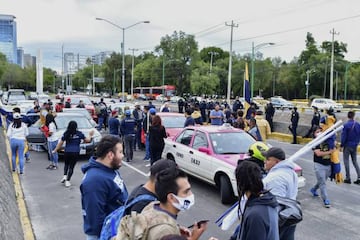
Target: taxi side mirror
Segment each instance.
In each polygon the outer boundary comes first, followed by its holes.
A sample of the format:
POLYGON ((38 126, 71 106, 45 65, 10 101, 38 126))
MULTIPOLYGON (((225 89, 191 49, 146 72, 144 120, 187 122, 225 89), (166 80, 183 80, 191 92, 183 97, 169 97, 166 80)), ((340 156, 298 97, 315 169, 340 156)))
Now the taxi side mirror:
POLYGON ((208 154, 210 154, 210 152, 209 148, 205 147, 199 147, 198 151, 199 150, 201 152, 208 154))

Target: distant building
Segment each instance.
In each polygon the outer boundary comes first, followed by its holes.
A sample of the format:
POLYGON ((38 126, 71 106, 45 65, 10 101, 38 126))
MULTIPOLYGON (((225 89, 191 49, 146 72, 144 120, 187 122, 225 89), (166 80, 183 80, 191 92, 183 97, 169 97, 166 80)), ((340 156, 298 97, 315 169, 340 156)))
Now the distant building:
POLYGON ((111 51, 103 51, 105 52, 101 52, 93 56, 94 62, 97 65, 101 65, 105 63, 106 59, 110 58, 112 53, 111 51))
POLYGON ((8 62, 11 63, 16 64, 18 63, 17 56, 17 29, 15 20, 15 16, 11 15, 8 15, 0 14, 0 52, 4 54, 6 57, 8 62))
POLYGON ((36 57, 34 56, 29 55, 31 54, 24 54, 24 67, 27 68, 34 68, 36 65, 36 57))
POLYGON ((19 47, 17 50, 17 64, 22 68, 24 68, 24 52, 23 48, 19 47))

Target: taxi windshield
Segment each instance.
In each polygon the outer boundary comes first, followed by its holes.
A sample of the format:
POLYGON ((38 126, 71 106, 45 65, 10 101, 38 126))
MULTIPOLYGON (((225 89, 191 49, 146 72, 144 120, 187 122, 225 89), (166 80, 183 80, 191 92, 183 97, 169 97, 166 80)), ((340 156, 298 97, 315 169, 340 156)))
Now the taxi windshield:
POLYGON ((234 154, 247 153, 250 146, 252 144, 255 142, 255 139, 245 132, 215 132, 217 133, 213 133, 209 134, 211 143, 212 143, 214 151, 217 154, 234 154))

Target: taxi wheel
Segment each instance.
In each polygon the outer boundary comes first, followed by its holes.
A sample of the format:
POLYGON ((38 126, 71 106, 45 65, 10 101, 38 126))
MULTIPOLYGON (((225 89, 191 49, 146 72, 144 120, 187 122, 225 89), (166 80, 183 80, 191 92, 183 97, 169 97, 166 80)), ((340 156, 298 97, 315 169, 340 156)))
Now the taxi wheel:
POLYGON ((228 204, 233 202, 234 196, 231 184, 228 177, 223 175, 221 176, 220 177, 220 190, 221 202, 224 204, 228 204))

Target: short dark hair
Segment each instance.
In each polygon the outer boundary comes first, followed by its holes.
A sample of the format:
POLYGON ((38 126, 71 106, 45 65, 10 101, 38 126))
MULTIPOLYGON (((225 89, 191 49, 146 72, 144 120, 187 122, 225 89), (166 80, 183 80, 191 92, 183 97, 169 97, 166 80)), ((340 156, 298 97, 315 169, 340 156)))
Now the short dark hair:
POLYGON ((349 111, 347 115, 349 119, 353 119, 355 115, 355 112, 353 111, 349 111))
POLYGON ((21 111, 19 107, 15 107, 11 110, 14 112, 21 113, 21 111))
POLYGON ((103 136, 97 146, 96 153, 97 157, 103 159, 109 151, 115 152, 116 146, 118 143, 122 143, 122 140, 117 136, 108 134, 108 135, 103 136))
POLYGON ((179 191, 179 187, 176 181, 179 178, 187 178, 187 177, 186 173, 176 168, 177 169, 170 168, 160 171, 157 175, 155 185, 155 191, 159 201, 162 203, 166 203, 167 201, 167 195, 170 193, 177 195, 178 191, 179 191))
POLYGON ((157 176, 160 172, 169 168, 175 170, 177 167, 177 163, 176 165, 175 161, 166 159, 161 159, 153 163, 153 164, 150 169, 150 179, 153 181, 155 181, 157 176))
POLYGON ((236 169, 235 172, 236 179, 237 183, 237 187, 239 196, 239 200, 248 190, 253 196, 259 196, 259 195, 263 190, 264 186, 262 180, 262 176, 260 167, 256 163, 249 161, 239 161, 236 169))

